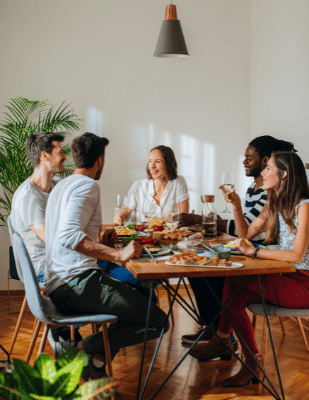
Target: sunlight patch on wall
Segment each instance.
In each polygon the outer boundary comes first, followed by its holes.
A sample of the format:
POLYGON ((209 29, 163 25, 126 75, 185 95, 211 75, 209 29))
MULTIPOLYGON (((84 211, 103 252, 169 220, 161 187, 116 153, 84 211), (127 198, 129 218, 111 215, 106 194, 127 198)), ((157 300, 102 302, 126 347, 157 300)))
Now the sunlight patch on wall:
POLYGON ((108 137, 108 115, 101 110, 98 109, 94 107, 88 107, 86 111, 86 117, 85 126, 86 132, 90 132, 95 134, 101 137, 108 137))
POLYGON ((203 143, 203 169, 202 167, 203 178, 202 189, 203 193, 201 194, 215 194, 215 183, 216 179, 214 167, 215 167, 215 146, 207 143, 203 143))

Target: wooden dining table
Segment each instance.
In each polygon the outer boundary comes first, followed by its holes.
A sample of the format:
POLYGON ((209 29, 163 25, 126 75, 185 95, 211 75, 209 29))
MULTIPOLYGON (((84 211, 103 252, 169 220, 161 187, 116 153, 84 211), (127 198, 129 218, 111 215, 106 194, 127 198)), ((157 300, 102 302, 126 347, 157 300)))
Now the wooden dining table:
MULTIPOLYGON (((239 268, 230 268, 183 266, 167 265, 165 261, 159 261, 155 263, 147 259, 139 260, 132 260, 126 263, 126 268, 139 280, 150 279, 152 282, 159 281, 173 297, 167 318, 170 314, 171 310, 176 300, 180 305, 187 304, 186 311, 188 311, 188 306, 192 314, 197 312, 185 300, 179 301, 181 295, 179 294, 180 280, 175 290, 168 282, 168 278, 179 278, 183 280, 185 278, 196 278, 226 276, 244 276, 243 281, 234 294, 240 289, 248 277, 254 275, 258 277, 260 284, 262 300, 265 307, 265 302, 260 279, 260 275, 271 274, 278 274, 296 272, 295 266, 289 263, 282 261, 256 259, 242 255, 231 255, 231 262, 244 264, 239 268)), ((155 352, 143 387, 140 394, 140 390, 147 336, 147 331, 149 327, 146 321, 146 330, 137 393, 136 399, 142 400, 146 387, 156 356, 157 350, 155 352)), ((284 400, 284 394, 278 364, 277 367, 277 373, 281 391, 281 396, 274 387, 263 370, 270 387, 260 380, 260 382, 269 392, 275 399, 284 400)), ((198 338, 185 354, 184 354, 168 376, 153 394, 150 400, 154 398, 165 384, 198 341, 198 338)), ((220 234, 214 243, 224 243, 234 238, 226 234, 220 234)), ((272 335, 266 308, 264 307, 267 320, 272 348, 276 360, 276 354, 273 343, 272 335)), ((153 285, 152 283, 149 303, 148 314, 151 310, 153 285)), ((157 348, 159 348, 163 333, 158 341, 157 348)), ((225 305, 221 306, 221 313, 229 301, 225 305)), ((238 360, 243 363, 243 361, 234 353, 238 360)), ((218 301, 222 299, 213 299, 218 301)), ((234 328, 237 335, 237 329, 234 328)))

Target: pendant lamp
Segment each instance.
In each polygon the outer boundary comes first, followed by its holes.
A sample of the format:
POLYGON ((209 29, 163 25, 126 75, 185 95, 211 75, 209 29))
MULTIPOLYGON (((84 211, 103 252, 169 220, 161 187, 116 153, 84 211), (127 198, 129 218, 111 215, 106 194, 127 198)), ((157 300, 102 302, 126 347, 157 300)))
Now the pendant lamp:
POLYGON ((160 57, 185 57, 189 56, 189 55, 185 41, 180 22, 177 18, 176 6, 172 4, 167 5, 165 19, 163 20, 155 51, 153 56, 160 57))

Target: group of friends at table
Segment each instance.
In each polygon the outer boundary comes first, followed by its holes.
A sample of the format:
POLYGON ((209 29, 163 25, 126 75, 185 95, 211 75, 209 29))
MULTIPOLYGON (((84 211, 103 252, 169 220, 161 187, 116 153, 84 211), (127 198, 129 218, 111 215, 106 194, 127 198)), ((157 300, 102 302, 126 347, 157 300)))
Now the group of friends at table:
MULTIPOLYGON (((33 167, 33 173, 14 193, 10 218, 14 231, 19 233, 24 242, 39 281, 44 283, 47 294, 55 305, 63 312, 103 313, 117 315, 120 320, 108 327, 112 359, 122 347, 143 343, 149 296, 147 282, 138 281, 124 266, 127 261, 140 257, 143 249, 136 241, 131 241, 122 251, 113 247, 118 238, 114 229, 106 229, 100 241, 98 235, 102 221, 99 180, 104 168, 106 148, 110 140, 87 132, 72 141, 71 148, 75 169, 73 174, 61 180, 54 175, 64 172, 65 155, 62 148, 63 136, 52 132, 37 132, 27 140, 25 151, 33 167)), ((235 189, 229 194, 224 194, 225 200, 232 204, 234 217, 231 221, 218 218, 218 229, 238 237, 234 247, 246 256, 261 259, 286 261, 296 265, 297 273, 261 276, 265 300, 276 305, 291 308, 309 308, 309 189, 305 168, 292 143, 269 136, 260 136, 251 141, 245 151, 244 167, 246 176, 255 178, 247 191, 244 210, 235 189), (245 239, 265 244, 265 248, 252 248, 245 239)), ((137 221, 142 221, 142 213, 146 203, 155 209, 154 217, 162 217, 171 213, 174 203, 178 205, 180 227, 201 223, 202 216, 189 212, 189 195, 185 179, 177 174, 177 163, 173 150, 169 147, 161 145, 150 150, 145 179, 134 182, 129 191, 124 209, 115 215, 114 224, 121 225, 134 213, 137 221)), ((86 378, 95 379, 105 375, 105 357, 102 331, 82 339, 76 327, 76 341, 70 341, 68 327, 50 330, 48 338, 56 357, 72 347, 85 351, 89 356, 89 365, 86 378)), ((205 332, 189 354, 203 362, 219 357, 226 360, 231 358, 230 349, 237 351, 238 343, 233 335, 231 323, 224 312, 205 332), (223 345, 218 336, 230 347, 223 345)), ((209 290, 206 279, 223 305, 239 285, 241 277, 189 278, 198 307, 202 323, 208 326, 220 309, 209 290)), ((257 278, 252 276, 244 285, 225 308, 254 356, 259 355, 251 322, 246 311, 247 304, 262 302, 257 278)), ((158 338, 164 325, 166 332, 169 328, 165 313, 156 305, 154 300, 150 316, 147 340, 158 338)), ((226 386, 240 386, 257 381, 248 369, 242 366, 239 372, 222 383, 226 386)), ((247 348, 240 341, 245 357, 245 363, 256 373, 257 367, 247 348)), ((193 343, 201 333, 192 331, 182 335, 182 342, 193 343)))

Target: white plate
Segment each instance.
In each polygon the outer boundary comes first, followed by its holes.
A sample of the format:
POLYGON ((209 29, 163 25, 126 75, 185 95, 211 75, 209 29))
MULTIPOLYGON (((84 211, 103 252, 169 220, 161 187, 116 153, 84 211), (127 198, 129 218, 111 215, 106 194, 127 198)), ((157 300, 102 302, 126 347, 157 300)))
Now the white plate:
POLYGON ((168 262, 165 262, 165 264, 175 266, 189 267, 189 266, 201 268, 211 268, 230 269, 234 269, 243 267, 243 264, 233 262, 231 266, 220 265, 214 266, 216 265, 208 265, 210 264, 202 265, 184 264, 172 264, 168 262))

